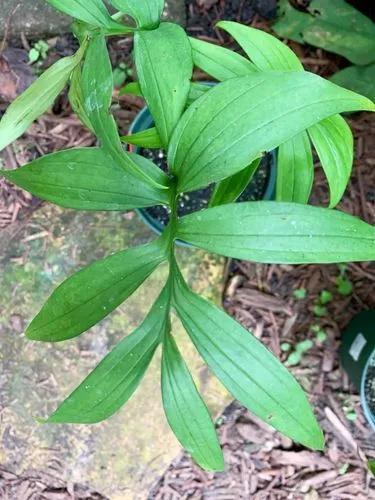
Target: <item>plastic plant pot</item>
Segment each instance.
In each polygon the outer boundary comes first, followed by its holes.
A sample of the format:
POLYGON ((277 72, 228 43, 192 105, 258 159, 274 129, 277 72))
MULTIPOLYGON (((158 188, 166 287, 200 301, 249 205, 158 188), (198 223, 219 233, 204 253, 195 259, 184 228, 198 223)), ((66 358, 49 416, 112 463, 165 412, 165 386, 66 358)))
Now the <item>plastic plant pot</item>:
POLYGON ((342 365, 354 386, 358 389, 364 413, 371 427, 375 430, 375 309, 358 314, 351 322, 343 333, 340 351, 340 359, 342 365))

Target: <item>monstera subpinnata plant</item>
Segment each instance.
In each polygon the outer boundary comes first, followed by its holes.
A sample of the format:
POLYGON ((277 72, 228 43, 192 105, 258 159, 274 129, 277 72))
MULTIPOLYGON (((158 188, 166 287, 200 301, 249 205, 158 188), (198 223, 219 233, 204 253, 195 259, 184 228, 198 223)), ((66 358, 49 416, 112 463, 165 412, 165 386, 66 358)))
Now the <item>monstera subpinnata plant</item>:
POLYGON ((313 178, 312 143, 327 175, 331 193, 331 208, 340 200, 350 175, 354 143, 348 125, 338 113, 374 109, 372 101, 305 71, 297 58, 286 46, 268 34, 231 22, 218 23, 240 43, 249 59, 217 46, 188 37, 180 26, 160 20, 164 0, 111 0, 120 13, 110 16, 101 0, 48 0, 54 7, 77 18, 73 29, 82 45, 75 55, 58 61, 9 107, 0 124, 0 144, 2 149, 22 134, 33 121, 46 110, 69 81, 71 105, 84 124, 97 136, 99 147, 73 149, 50 154, 16 170, 1 170, 3 176, 31 193, 61 206, 81 210, 127 210, 161 204, 170 208, 170 221, 163 234, 149 245, 127 249, 89 265, 62 283, 53 293, 26 331, 28 339, 47 342, 61 342, 78 336, 103 319, 133 293, 164 260, 169 263, 169 277, 143 323, 117 345, 45 422, 51 423, 96 423, 113 415, 134 393, 158 347, 162 350, 162 397, 167 418, 178 439, 201 467, 210 470, 223 470, 223 457, 212 420, 181 355, 171 329, 171 312, 178 315, 200 355, 233 396, 260 418, 295 441, 313 449, 324 449, 324 438, 305 395, 293 376, 254 336, 216 306, 194 293, 184 280, 175 257, 176 239, 221 255, 264 263, 292 264, 367 261, 375 256, 374 228, 359 219, 333 209, 307 206, 313 178), (142 145, 159 145, 167 151, 169 173, 164 173, 146 158, 125 151, 111 112, 113 77, 105 36, 126 34, 134 35, 135 61, 139 82, 131 87, 142 94, 153 117, 156 127, 125 140, 142 145), (279 147, 277 202, 234 202, 253 175, 263 154, 279 147), (176 203, 180 194, 216 183, 210 208, 179 218, 176 203), (194 64, 222 82, 211 88, 191 82, 194 64), (123 25, 124 13, 135 21, 123 25))

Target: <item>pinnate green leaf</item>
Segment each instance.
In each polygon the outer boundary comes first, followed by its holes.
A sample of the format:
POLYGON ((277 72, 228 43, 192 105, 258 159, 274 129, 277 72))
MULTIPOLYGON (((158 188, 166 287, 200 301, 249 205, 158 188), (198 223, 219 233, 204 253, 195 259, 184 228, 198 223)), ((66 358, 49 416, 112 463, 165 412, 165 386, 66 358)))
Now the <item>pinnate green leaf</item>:
POLYGON ((124 405, 136 390, 144 375, 166 328, 169 313, 168 300, 168 292, 164 289, 140 327, 121 341, 57 409, 48 419, 46 423, 75 423, 86 424, 97 423, 110 417, 124 405))
POLYGON ((141 30, 135 34, 135 59, 141 90, 153 117, 164 148, 169 144, 169 140, 186 105, 190 88, 193 66, 190 43, 186 34, 182 28, 172 23, 161 23, 158 29, 150 30, 141 30))
POLYGON ((263 201, 232 204, 212 208, 191 214, 180 219, 177 234, 179 239, 213 252, 230 257, 266 263, 288 264, 345 262, 356 261, 370 261, 375 259, 375 228, 357 218, 339 211, 299 204, 263 201))
POLYGON ((97 261, 81 270, 62 283, 52 294, 41 310, 28 327, 26 334, 29 339, 48 342, 56 342, 66 340, 77 336, 89 329, 104 318, 129 297, 145 280, 166 257, 166 248, 164 240, 160 238, 152 243, 141 247, 132 248, 112 255, 101 260, 97 261))
POLYGON ((163 347, 162 370, 162 394, 164 407, 169 424, 183 447, 203 469, 214 471, 224 471, 224 460, 212 420, 205 404, 200 395, 172 336, 168 333, 165 337, 163 347))
MULTIPOLYGON (((1 170, 0 174, 15 184, 38 197, 64 207, 80 210, 123 210, 169 203, 168 191, 141 181, 118 167, 111 157, 99 148, 77 148, 46 155, 21 168, 14 170, 1 170)), ((167 185, 168 179, 164 173, 148 160, 140 156, 131 154, 131 158, 137 165, 154 178, 155 182, 167 185)))
POLYGON ((28 89, 12 102, 5 113, 0 122, 0 151, 23 134, 34 121, 51 107, 57 97, 66 85, 73 70, 80 62, 84 54, 85 46, 82 46, 74 55, 60 59, 42 74, 28 89))
POLYGON ((323 168, 329 183, 330 191, 330 207, 336 206, 340 201, 343 195, 349 180, 352 168, 353 160, 353 152, 354 142, 352 133, 350 128, 344 119, 339 115, 335 115, 327 118, 314 126, 309 128, 308 132, 320 159, 323 168))
POLYGON ((313 449, 322 449, 324 445, 324 438, 303 391, 294 378, 274 355, 257 339, 223 311, 188 289, 179 273, 175 280, 174 295, 174 306, 184 326, 198 351, 210 368, 232 395, 252 412, 273 427, 294 440, 313 449))
POLYGON ((316 75, 306 72, 290 72, 286 73, 268 72, 230 79, 217 85, 196 101, 185 113, 179 122, 173 135, 168 153, 168 160, 172 170, 179 178, 178 188, 180 192, 197 189, 230 176, 244 168, 265 152, 272 150, 319 121, 338 112, 360 110, 374 110, 374 104, 366 98, 336 86, 316 75))

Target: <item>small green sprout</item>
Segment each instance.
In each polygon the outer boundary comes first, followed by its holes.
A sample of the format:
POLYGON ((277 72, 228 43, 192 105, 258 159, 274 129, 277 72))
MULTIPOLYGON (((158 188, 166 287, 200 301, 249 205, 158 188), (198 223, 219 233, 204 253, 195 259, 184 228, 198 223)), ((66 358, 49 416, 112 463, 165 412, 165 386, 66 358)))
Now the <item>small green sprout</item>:
POLYGON ((311 340, 308 339, 303 341, 296 344, 295 349, 289 356, 286 362, 286 366, 294 366, 299 365, 303 356, 303 354, 312 348, 314 344, 311 340))
POLYGON ((305 299, 307 295, 307 290, 305 288, 301 288, 293 291, 293 294, 296 299, 301 300, 305 299))
POLYGON ((29 55, 29 60, 30 64, 32 64, 40 60, 44 60, 47 58, 48 52, 50 47, 49 47, 48 43, 43 40, 39 40, 39 41, 35 43, 29 52, 28 57, 29 55))

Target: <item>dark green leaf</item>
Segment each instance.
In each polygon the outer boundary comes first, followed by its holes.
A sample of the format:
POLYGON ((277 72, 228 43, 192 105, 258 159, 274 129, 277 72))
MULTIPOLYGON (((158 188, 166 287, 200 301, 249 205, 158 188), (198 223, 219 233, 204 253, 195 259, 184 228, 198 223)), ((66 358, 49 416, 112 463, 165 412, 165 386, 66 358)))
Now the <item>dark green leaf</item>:
POLYGON ((126 27, 113 20, 109 14, 102 0, 45 0, 51 5, 58 10, 70 16, 94 26, 110 29, 117 30, 125 32, 126 27))
POLYGON ((29 326, 26 333, 28 339, 50 342, 56 342, 66 340, 77 336, 89 329, 104 318, 129 297, 145 280, 166 257, 166 247, 163 239, 159 239, 151 244, 126 250, 112 255, 94 263, 81 270, 62 283, 52 294, 42 309, 29 326))
POLYGON ((314 175, 314 168, 313 159, 310 142, 307 132, 302 132, 285 143, 280 145, 278 152, 277 173, 277 181, 276 198, 278 201, 302 203, 307 203, 309 199, 313 183, 314 175))
POLYGON ((160 23, 160 19, 164 9, 164 0, 110 0, 112 4, 122 12, 131 16, 137 23, 138 27, 150 29, 156 28, 160 23))
POLYGON ((314 449, 322 449, 324 445, 324 438, 303 391, 294 378, 271 352, 266 349, 258 339, 225 313, 212 304, 189 290, 179 274, 174 289, 174 304, 178 314, 198 351, 211 369, 233 396, 260 418, 297 442, 314 449))
POLYGON ((160 188, 164 186, 158 184, 144 172, 139 167, 133 160, 129 154, 124 151, 118 131, 116 123, 110 111, 110 107, 112 99, 113 85, 113 79, 112 68, 104 35, 96 35, 90 41, 85 60, 82 76, 82 88, 85 110, 95 132, 100 141, 103 148, 112 158, 114 162, 122 168, 128 173, 133 175, 144 182, 148 182, 152 185, 160 188))
POLYGON ((36 118, 40 116, 50 108, 57 97, 65 86, 73 70, 80 62, 84 54, 85 45, 72 56, 63 58, 58 61, 48 69, 23 93, 10 105, 0 122, 0 151, 23 134, 36 118))
POLYGON ((302 71, 303 67, 297 56, 292 50, 279 40, 264 31, 253 28, 231 21, 221 21, 216 25, 229 33, 243 49, 248 56, 259 70, 266 71, 280 70, 287 71, 302 71))
POLYGON ((243 76, 258 70, 251 62, 244 57, 234 52, 223 47, 206 42, 193 38, 189 38, 192 49, 192 53, 194 65, 201 69, 209 75, 220 81, 223 81, 234 77, 243 76))
POLYGON ((197 189, 230 176, 244 168, 266 151, 270 151, 321 120, 338 112, 360 110, 374 110, 375 106, 368 99, 336 86, 316 75, 306 72, 291 72, 285 73, 267 72, 231 79, 217 85, 195 102, 185 113, 179 122, 171 141, 168 154, 169 164, 179 179, 178 188, 180 192, 197 189))
POLYGON ((350 90, 357 92, 365 96, 374 101, 375 101, 375 64, 371 64, 373 65, 358 67, 360 66, 351 66, 338 72, 330 78, 331 81, 350 90))
POLYGON ((260 164, 261 158, 255 160, 247 167, 239 172, 217 184, 209 203, 209 206, 212 207, 229 203, 236 201, 247 187, 260 164))
POLYGON ((375 228, 357 218, 338 211, 299 204, 263 201, 232 204, 212 208, 180 218, 177 234, 179 239, 214 252, 230 257, 266 263, 289 264, 312 263, 326 263, 375 260, 375 228))
POLYGON ((302 34, 304 29, 312 23, 314 18, 311 16, 294 8, 289 2, 289 0, 278 0, 278 15, 277 22, 273 24, 272 29, 281 37, 286 38, 297 42, 303 44, 304 40, 302 34))
POLYGON ((344 119, 339 115, 334 115, 309 128, 308 132, 320 159, 321 163, 327 177, 330 189, 330 207, 336 206, 340 201, 348 184, 352 168, 353 158, 353 136, 350 128, 344 119))
POLYGON ((46 423, 96 423, 110 417, 126 403, 137 388, 143 377, 165 330, 169 313, 168 300, 168 294, 164 290, 140 327, 121 341, 101 362, 72 394, 68 397, 48 419, 46 423))
MULTIPOLYGON (((7 179, 38 197, 64 207, 82 210, 123 210, 169 203, 168 191, 154 187, 128 174, 115 163, 103 150, 96 148, 83 148, 63 151, 44 156, 17 170, 4 170, 0 172, 7 179)), ((154 176, 155 181, 167 184, 168 178, 153 164, 148 160, 137 155, 131 155, 132 159, 145 171, 154 176)))
POLYGON ((305 42, 332 52, 342 55, 355 64, 365 65, 375 61, 375 24, 355 8, 343 0, 332 0, 328 2, 324 0, 313 0, 308 7, 308 13, 301 13, 285 2, 282 2, 280 14, 281 18, 273 27, 278 35, 290 38, 301 43, 305 42))
POLYGON ((121 137, 122 142, 146 148, 154 149, 158 149, 162 148, 161 139, 155 127, 133 134, 121 137))
POLYGON ((153 117, 163 145, 166 148, 178 121, 185 108, 189 92, 193 66, 190 43, 186 34, 182 28, 172 23, 161 23, 158 29, 137 32, 135 36, 135 60, 141 89, 153 117))
POLYGON ((186 365, 180 354, 173 338, 169 333, 165 337, 163 349, 162 368, 162 388, 163 404, 169 424, 182 445, 192 457, 203 469, 215 471, 224 471, 224 461, 214 426, 207 408, 198 391, 186 365))

